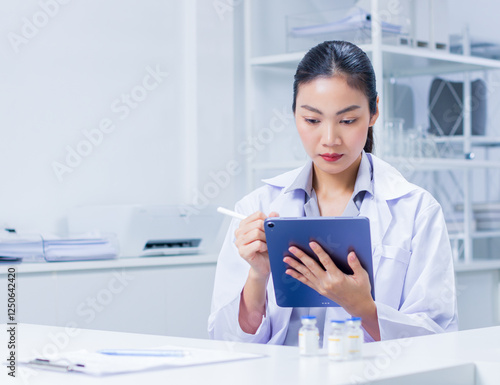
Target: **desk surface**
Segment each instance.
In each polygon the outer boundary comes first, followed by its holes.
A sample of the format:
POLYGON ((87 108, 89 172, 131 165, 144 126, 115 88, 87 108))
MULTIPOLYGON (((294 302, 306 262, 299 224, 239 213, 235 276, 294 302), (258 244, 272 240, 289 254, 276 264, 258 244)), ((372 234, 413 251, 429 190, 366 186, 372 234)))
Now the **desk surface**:
MULTIPOLYGON (((103 377, 95 377, 79 374, 44 371, 30 369, 24 374, 30 378, 22 378, 23 369, 17 365, 17 379, 8 378, 6 367, 0 368, 1 384, 115 384, 119 385, 164 383, 173 384, 251 384, 255 385, 276 384, 348 384, 369 382, 373 384, 465 384, 489 385, 497 384, 500 377, 500 327, 464 331, 460 332, 367 344, 364 348, 364 360, 336 363, 329 361, 326 356, 312 357, 299 357, 298 347, 274 346, 193 339, 79 329, 69 337, 64 328, 20 324, 17 331, 18 351, 22 353, 56 349, 56 343, 61 346, 61 351, 72 351, 80 349, 95 350, 112 347, 119 348, 148 348, 170 344, 194 347, 263 354, 263 358, 176 369, 169 369, 103 377)), ((0 339, 2 357, 7 357, 7 325, 3 324, 1 328, 0 339)))
MULTIPOLYGON (((42 273, 62 271, 73 271, 100 270, 122 268, 134 268, 164 266, 194 265, 197 264, 217 264, 218 253, 210 253, 208 254, 180 255, 174 256, 156 256, 144 257, 120 258, 109 260, 84 261, 64 262, 50 262, 28 263, 27 262, 15 264, 17 273, 42 273)), ((479 271, 485 271, 500 270, 500 260, 477 260, 470 263, 455 262, 455 272, 459 273, 479 271)), ((3 262, 0 266, 0 275, 6 274, 7 270, 11 265, 3 262)))
POLYGON ((60 262, 51 262, 25 263, 10 264, 4 263, 0 265, 0 274, 6 274, 8 267, 15 266, 17 273, 40 273, 64 271, 102 270, 107 269, 149 267, 190 265, 201 264, 216 264, 218 256, 217 254, 195 254, 191 255, 161 256, 138 257, 132 258, 119 258, 108 260, 82 261, 60 262))

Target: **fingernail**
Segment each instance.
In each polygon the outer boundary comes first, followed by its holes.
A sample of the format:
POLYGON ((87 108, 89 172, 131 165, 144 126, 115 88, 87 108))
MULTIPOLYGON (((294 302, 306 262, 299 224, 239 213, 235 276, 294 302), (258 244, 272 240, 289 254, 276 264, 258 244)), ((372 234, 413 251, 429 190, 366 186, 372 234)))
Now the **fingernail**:
POLYGON ((309 244, 312 249, 316 249, 317 248, 317 244, 314 242, 310 242, 309 244))

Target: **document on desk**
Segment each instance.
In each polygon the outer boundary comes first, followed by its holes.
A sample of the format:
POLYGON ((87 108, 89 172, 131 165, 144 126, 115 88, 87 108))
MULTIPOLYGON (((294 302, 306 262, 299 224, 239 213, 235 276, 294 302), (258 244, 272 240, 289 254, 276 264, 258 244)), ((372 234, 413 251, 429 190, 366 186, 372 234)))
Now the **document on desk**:
POLYGON ((14 261, 37 262, 46 261, 50 262, 69 261, 95 260, 110 259, 116 258, 117 254, 117 249, 112 241, 111 237, 101 237, 84 234, 78 237, 60 237, 49 234, 22 234, 0 231, 0 262, 5 261, 14 261))
POLYGON ((29 234, 19 235, 15 233, 0 230, 0 261, 10 261, 8 262, 27 260, 38 260, 44 258, 43 243, 42 237, 38 234, 29 234))
POLYGON ((43 239, 44 245, 44 254, 45 260, 50 262, 65 261, 93 260, 110 259, 116 258, 117 254, 117 250, 108 239, 105 238, 89 237, 69 238, 49 237, 45 236, 43 239))
POLYGON ((187 348, 176 346, 165 346, 157 349, 164 350, 166 349, 186 352, 182 355, 166 356, 161 356, 149 355, 145 356, 133 355, 111 355, 83 350, 72 352, 62 353, 55 357, 48 359, 37 357, 32 357, 28 359, 21 359, 18 363, 35 368, 45 370, 51 370, 71 372, 77 372, 97 376, 120 374, 150 370, 155 370, 186 367, 191 366, 258 358, 263 357, 263 355, 219 350, 195 348, 187 348))

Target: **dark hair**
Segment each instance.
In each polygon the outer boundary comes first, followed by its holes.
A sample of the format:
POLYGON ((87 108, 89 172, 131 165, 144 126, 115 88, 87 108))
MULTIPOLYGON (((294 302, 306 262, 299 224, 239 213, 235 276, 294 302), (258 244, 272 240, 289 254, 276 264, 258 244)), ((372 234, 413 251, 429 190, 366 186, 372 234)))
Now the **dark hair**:
MULTIPOLYGON (((375 74, 371 63, 367 55, 360 48, 353 44, 345 41, 325 41, 309 50, 299 64, 294 77, 293 92, 293 102, 292 109, 295 114, 297 94, 299 86, 309 82, 319 77, 332 77, 336 75, 343 76, 350 87, 360 90, 365 94, 368 100, 369 104, 370 115, 373 116, 377 110, 377 95, 375 74)), ((367 140, 364 147, 365 152, 372 153, 374 146, 373 129, 370 125, 368 132, 367 140)))

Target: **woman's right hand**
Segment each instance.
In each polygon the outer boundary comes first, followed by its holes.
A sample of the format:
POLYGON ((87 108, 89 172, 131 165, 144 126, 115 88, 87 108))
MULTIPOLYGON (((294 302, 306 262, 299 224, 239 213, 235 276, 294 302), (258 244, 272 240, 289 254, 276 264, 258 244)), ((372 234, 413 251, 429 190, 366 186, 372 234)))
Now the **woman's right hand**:
MULTIPOLYGON (((241 221, 239 226, 235 233, 235 244, 241 257, 249 263, 254 274, 256 274, 259 279, 268 279, 270 272, 270 266, 264 227, 264 221, 267 217, 264 213, 257 211, 241 221)), ((277 212, 272 212, 268 217, 275 217, 279 216, 277 212)))

